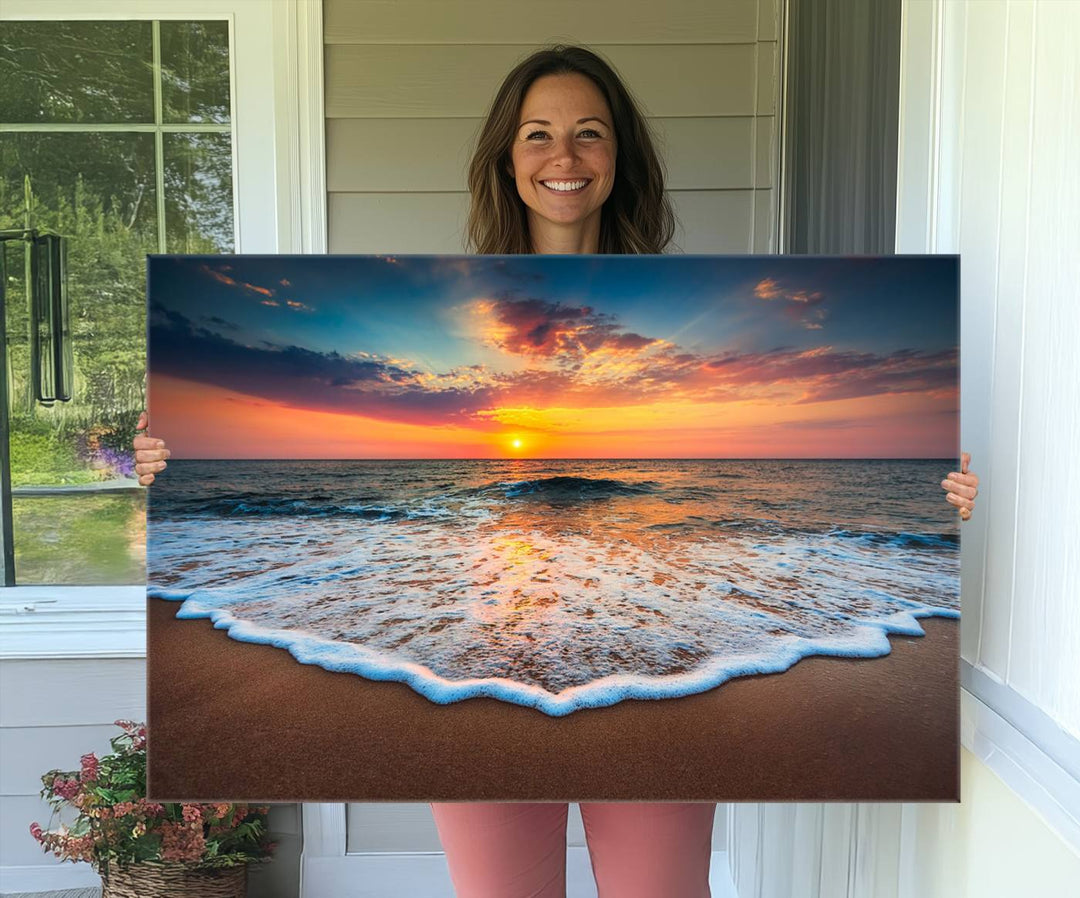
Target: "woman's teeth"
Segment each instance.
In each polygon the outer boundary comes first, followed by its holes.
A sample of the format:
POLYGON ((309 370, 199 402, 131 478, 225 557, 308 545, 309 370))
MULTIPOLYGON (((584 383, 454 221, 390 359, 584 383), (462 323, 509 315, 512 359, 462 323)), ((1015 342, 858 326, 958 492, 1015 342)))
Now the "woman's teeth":
POLYGON ((552 190, 559 192, 568 192, 577 190, 583 188, 588 182, 588 180, 578 180, 574 181, 541 181, 542 184, 552 190))

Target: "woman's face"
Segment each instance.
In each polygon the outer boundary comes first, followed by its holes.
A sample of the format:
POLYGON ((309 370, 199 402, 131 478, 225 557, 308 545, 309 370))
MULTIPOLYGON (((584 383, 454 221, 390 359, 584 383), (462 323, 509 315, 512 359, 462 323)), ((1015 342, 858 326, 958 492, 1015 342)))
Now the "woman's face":
POLYGON ((520 197, 529 210, 530 229, 546 223, 562 227, 586 224, 595 218, 597 225, 602 206, 611 193, 615 174, 616 144, 612 116, 602 93, 589 78, 578 74, 545 75, 532 83, 523 100, 511 152, 512 171, 520 197))

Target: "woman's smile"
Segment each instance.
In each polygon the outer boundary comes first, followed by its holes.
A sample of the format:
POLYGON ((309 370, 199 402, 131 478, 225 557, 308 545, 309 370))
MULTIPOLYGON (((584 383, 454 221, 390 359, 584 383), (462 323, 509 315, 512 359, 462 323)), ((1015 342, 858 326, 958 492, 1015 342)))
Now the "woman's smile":
POLYGON ((581 193, 592 179, 557 180, 553 179, 551 180, 542 180, 540 183, 553 192, 563 194, 571 194, 575 195, 581 193))

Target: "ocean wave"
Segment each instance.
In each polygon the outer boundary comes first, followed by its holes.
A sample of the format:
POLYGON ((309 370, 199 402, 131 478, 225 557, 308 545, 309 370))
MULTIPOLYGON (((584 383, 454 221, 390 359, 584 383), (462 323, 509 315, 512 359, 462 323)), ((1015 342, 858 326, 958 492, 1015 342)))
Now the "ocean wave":
POLYGON ((315 497, 304 499, 297 499, 274 497, 245 497, 232 496, 174 504, 172 512, 180 516, 205 517, 301 517, 318 518, 343 517, 380 522, 448 517, 453 514, 450 510, 437 505, 425 504, 412 507, 381 504, 339 504, 315 501, 315 497))
POLYGON ((880 546, 905 549, 953 549, 959 545, 959 533, 920 533, 905 531, 869 531, 835 528, 826 532, 827 536, 855 542, 868 546, 880 546))
POLYGON ((573 476, 555 476, 517 481, 502 481, 482 487, 478 492, 487 493, 501 491, 507 499, 526 498, 558 503, 586 500, 599 500, 624 496, 646 495, 657 491, 661 485, 654 481, 633 482, 616 479, 573 476))

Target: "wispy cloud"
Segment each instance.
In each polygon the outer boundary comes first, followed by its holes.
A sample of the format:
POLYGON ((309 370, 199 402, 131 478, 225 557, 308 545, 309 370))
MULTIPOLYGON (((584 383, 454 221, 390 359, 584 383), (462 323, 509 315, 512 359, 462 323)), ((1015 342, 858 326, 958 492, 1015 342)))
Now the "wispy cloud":
MULTIPOLYGON (((208 264, 201 264, 198 269, 204 274, 208 276, 218 283, 263 298, 259 299, 261 305, 273 308, 282 308, 294 311, 313 312, 313 308, 298 300, 282 298, 278 299, 272 298, 277 295, 277 290, 237 279, 224 272, 232 270, 232 266, 222 265, 215 267, 208 264)), ((283 287, 291 287, 291 281, 283 278, 278 283, 283 287)))
POLYGON ((754 288, 754 294, 757 298, 769 301, 779 301, 786 303, 785 312, 800 322, 806 329, 821 330, 828 316, 827 310, 821 305, 826 297, 822 292, 784 287, 778 279, 766 277, 760 280, 754 288))

